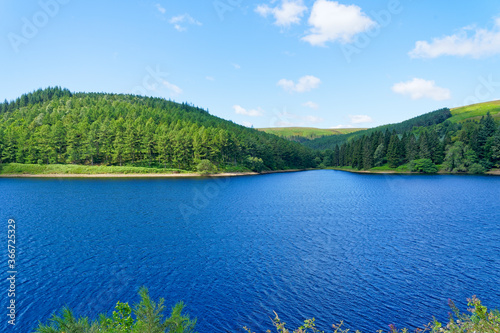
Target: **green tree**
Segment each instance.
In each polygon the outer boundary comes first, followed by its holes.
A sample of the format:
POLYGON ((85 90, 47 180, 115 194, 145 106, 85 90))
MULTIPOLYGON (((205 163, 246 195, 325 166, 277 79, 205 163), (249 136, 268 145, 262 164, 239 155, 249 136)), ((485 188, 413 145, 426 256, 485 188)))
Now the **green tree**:
POLYGON ((64 162, 64 158, 66 142, 66 135, 65 131, 64 126, 61 120, 57 120, 55 124, 51 126, 50 143, 52 148, 55 153, 55 157, 52 163, 57 163, 64 162))
POLYGON ((376 166, 381 166, 386 163, 385 148, 384 143, 380 143, 375 151, 374 156, 375 167, 376 166))
POLYGON ((217 169, 215 165, 210 161, 206 159, 204 159, 200 161, 197 166, 197 171, 201 174, 210 174, 216 172, 217 169))
POLYGON ((467 163, 465 156, 466 150, 470 156, 472 149, 469 147, 464 145, 464 143, 460 141, 456 141, 453 145, 448 147, 443 165, 445 170, 451 172, 456 173, 463 172, 467 172, 467 167, 466 163, 467 163))
POLYGON ((411 161, 417 159, 418 154, 418 150, 417 141, 414 134, 410 134, 406 146, 406 159, 407 161, 411 161))
POLYGON ((391 137, 387 151, 387 159, 389 167, 394 168, 398 167, 400 164, 401 159, 399 146, 400 144, 400 140, 397 134, 393 134, 391 137))
POLYGON ((264 168, 264 164, 262 159, 261 158, 248 156, 246 160, 246 166, 251 170, 258 173, 262 172, 264 168))
POLYGON ((156 149, 157 145, 155 141, 155 124, 153 119, 149 118, 145 125, 142 137, 142 152, 145 159, 148 163, 149 168, 150 167, 154 157, 157 153, 156 149))
POLYGON ((409 163, 409 167, 410 171, 414 172, 425 173, 436 173, 438 170, 437 166, 433 163, 431 159, 416 159, 418 160, 414 160, 409 163))

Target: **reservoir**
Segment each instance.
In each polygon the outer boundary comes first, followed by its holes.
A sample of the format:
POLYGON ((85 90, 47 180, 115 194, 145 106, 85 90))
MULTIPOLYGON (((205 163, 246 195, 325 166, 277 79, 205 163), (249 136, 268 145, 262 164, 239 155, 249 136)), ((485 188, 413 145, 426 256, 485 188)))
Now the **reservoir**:
POLYGON ((315 317, 319 328, 326 331, 342 320, 348 328, 371 332, 380 329, 387 330, 389 324, 412 328, 432 322, 433 317, 446 322, 449 310, 448 299, 454 300, 460 309, 466 310, 466 299, 476 294, 488 308, 500 308, 500 176, 422 176, 358 174, 329 170, 313 171, 227 178, 132 179, 0 179, 0 214, 2 233, 2 291, 0 332, 31 332, 40 320, 45 323, 50 315, 67 304, 78 316, 96 317, 99 313, 111 313, 117 301, 133 303, 140 301, 137 292, 140 286, 147 286, 154 300, 164 297, 167 310, 178 301, 185 301, 188 314, 198 318, 197 332, 243 332, 244 325, 259 333, 272 328, 273 310, 293 329, 305 319, 315 317), (16 326, 8 325, 9 288, 7 236, 9 218, 16 222, 16 326))

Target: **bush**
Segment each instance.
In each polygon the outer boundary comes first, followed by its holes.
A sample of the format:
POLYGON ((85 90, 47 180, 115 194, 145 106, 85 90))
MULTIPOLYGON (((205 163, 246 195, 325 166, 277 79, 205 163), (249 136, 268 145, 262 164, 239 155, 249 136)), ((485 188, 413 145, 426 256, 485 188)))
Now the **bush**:
MULTIPOLYGON (((421 329, 417 328, 414 332, 447 333, 500 333, 500 312, 496 311, 488 311, 487 307, 483 306, 478 298, 474 297, 468 300, 469 309, 467 310, 472 314, 461 314, 453 302, 449 300, 449 305, 452 310, 453 314, 450 314, 449 322, 444 325, 436 320, 432 323, 421 329)), ((278 333, 325 333, 315 327, 315 318, 311 319, 305 320, 303 325, 292 331, 286 328, 286 323, 282 322, 275 312, 275 317, 272 321, 275 328, 278 333)), ((343 322, 337 325, 332 325, 334 333, 361 333, 361 331, 353 331, 349 329, 343 329, 343 322)), ((411 331, 405 328, 399 331, 395 326, 391 323, 389 333, 408 333, 411 331)), ((244 330, 249 333, 254 333, 248 328, 244 326, 244 330)), ((384 330, 378 330, 377 333, 384 333, 384 330)), ((269 329, 267 332, 271 332, 269 329)))
POLYGON ((409 165, 410 171, 414 172, 425 173, 436 173, 438 170, 437 166, 433 163, 431 159, 418 159, 410 162, 409 165))
POLYGON ((197 166, 197 171, 201 174, 210 174, 216 172, 217 170, 216 166, 210 161, 206 159, 204 159, 200 161, 197 166))
POLYGON ((92 333, 96 332, 111 333, 190 333, 194 332, 197 319, 191 320, 189 315, 183 315, 184 304, 181 302, 176 304, 172 309, 170 317, 164 320, 162 314, 165 308, 163 304, 165 299, 162 299, 157 303, 151 300, 147 288, 143 287, 138 291, 141 301, 132 308, 126 303, 118 302, 110 318, 102 313, 97 321, 92 321, 85 317, 76 318, 69 308, 63 308, 61 312, 61 316, 54 314, 49 320, 48 324, 39 323, 39 326, 35 329, 35 333, 92 333))
POLYGON ((263 160, 260 158, 248 156, 245 163, 248 168, 253 171, 259 173, 263 171, 264 167, 263 160))
POLYGON ((485 173, 485 169, 482 165, 478 163, 473 163, 468 169, 468 173, 473 174, 483 174, 485 173))

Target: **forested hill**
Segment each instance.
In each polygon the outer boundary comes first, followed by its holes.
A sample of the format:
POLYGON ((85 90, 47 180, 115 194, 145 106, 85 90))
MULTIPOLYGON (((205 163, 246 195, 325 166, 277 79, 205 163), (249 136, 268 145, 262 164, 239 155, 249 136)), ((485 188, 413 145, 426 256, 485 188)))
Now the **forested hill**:
POLYGON ((66 89, 55 87, 26 94, 13 101, 0 104, 0 162, 4 163, 112 165, 148 166, 194 170, 200 161, 207 160, 222 170, 234 169, 271 170, 312 167, 315 155, 309 149, 299 144, 213 116, 203 109, 158 98, 102 93, 73 93, 66 89))
POLYGON ((402 172, 413 172, 434 173, 440 171, 454 173, 466 173, 481 174, 493 168, 500 168, 500 126, 491 113, 488 112, 477 120, 473 118, 463 122, 454 122, 449 120, 430 126, 421 126, 399 132, 395 128, 375 131, 352 139, 340 145, 336 145, 334 149, 323 151, 323 166, 348 167, 356 169, 366 169, 379 168, 378 170, 396 169, 402 172))
POLYGON ((409 131, 416 127, 430 126, 441 123, 452 116, 450 109, 445 108, 418 116, 400 123, 384 125, 368 129, 346 134, 324 137, 309 141, 304 143, 305 146, 315 149, 323 150, 326 149, 334 149, 336 145, 341 145, 352 139, 372 134, 376 132, 394 131, 399 134, 409 131))

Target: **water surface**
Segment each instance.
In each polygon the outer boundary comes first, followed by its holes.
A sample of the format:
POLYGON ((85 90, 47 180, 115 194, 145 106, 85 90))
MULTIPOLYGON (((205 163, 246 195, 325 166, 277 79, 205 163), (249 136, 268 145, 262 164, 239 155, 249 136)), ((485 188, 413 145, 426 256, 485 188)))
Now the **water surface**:
MULTIPOLYGON (((183 299, 191 316, 198 317, 198 332, 242 332, 245 325, 258 332, 271 328, 270 318, 275 310, 288 323, 295 326, 303 319, 314 317, 324 331, 342 319, 350 327, 372 332, 392 324, 414 327, 431 321, 433 315, 444 321, 448 314, 447 299, 455 299, 464 309, 466 298, 476 294, 487 306, 500 308, 500 178, 483 176, 428 176, 364 175, 333 171, 311 171, 306 172, 220 179, 0 179, 0 215, 5 245, 8 218, 16 219, 18 244, 17 325, 13 330, 3 315, 0 331, 28 332, 64 305, 73 308, 76 314, 92 316, 112 310, 117 301, 138 302, 137 289, 146 285, 154 298, 164 297, 169 306, 183 299)), ((7 252, 3 249, 4 274, 7 278, 7 252)), ((8 299, 6 295, 0 298, 1 308, 6 308, 8 299)))

